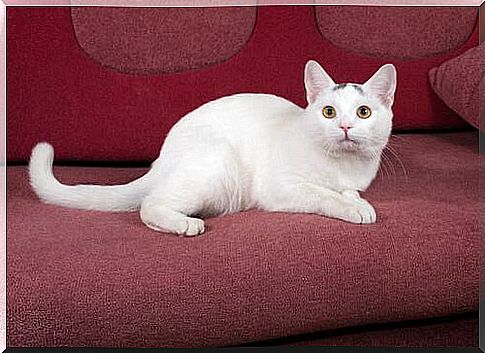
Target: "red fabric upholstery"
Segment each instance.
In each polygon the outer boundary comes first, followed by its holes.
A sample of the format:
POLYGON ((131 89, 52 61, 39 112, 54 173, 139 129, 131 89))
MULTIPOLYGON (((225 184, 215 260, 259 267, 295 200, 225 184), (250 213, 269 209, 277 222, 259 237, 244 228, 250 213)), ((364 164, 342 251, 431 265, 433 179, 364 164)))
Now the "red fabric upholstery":
POLYGON ((156 74, 197 69, 223 62, 238 52, 245 44, 253 30, 256 17, 256 7, 172 8, 127 8, 105 7, 74 7, 71 11, 75 35, 81 47, 97 62, 123 72, 136 73, 151 73, 156 74))
POLYGON ((379 66, 390 61, 396 65, 398 72, 398 87, 396 92, 394 125, 396 129, 447 128, 468 126, 460 117, 443 103, 430 87, 427 75, 430 69, 476 45, 478 40, 478 26, 463 46, 450 52, 416 61, 404 61, 365 57, 344 51, 323 38, 318 31, 313 6, 270 6, 257 8, 258 18, 253 34, 243 49, 229 60, 202 70, 162 75, 129 75, 107 69, 91 59, 77 43, 68 8, 7 8, 8 23, 7 92, 8 106, 7 157, 9 161, 27 159, 35 143, 44 140, 54 144, 59 159, 80 160, 152 160, 157 157, 165 135, 177 120, 202 104, 219 97, 241 92, 259 92, 279 95, 303 106, 305 99, 303 80, 303 69, 307 59, 315 59, 321 62, 337 82, 361 82, 369 78, 379 66))
POLYGON ((366 55, 383 58, 391 58, 407 60, 427 57, 451 51, 462 45, 470 36, 477 22, 478 8, 474 7, 431 7, 355 6, 317 6, 316 11, 316 16, 319 29, 324 37, 342 49, 353 52, 359 55, 366 55))
MULTIPOLYGON (((364 196, 375 205, 379 217, 376 224, 363 226, 350 224, 313 215, 274 213, 251 211, 207 220, 208 232, 201 237, 183 238, 156 233, 142 224, 137 213, 108 213, 74 210, 42 204, 29 188, 25 167, 9 167, 7 196, 8 274, 8 346, 98 346, 129 347, 238 345, 249 342, 352 326, 436 317, 477 310, 479 277, 478 132, 426 135, 401 135, 391 143, 407 170, 407 178, 395 159, 382 175, 364 196)), ((145 169, 55 167, 55 174, 66 183, 121 183, 141 175, 145 169)))
POLYGON ((485 87, 485 78, 484 71, 485 43, 482 44, 469 50, 458 57, 450 60, 438 67, 430 70, 429 76, 431 84, 434 90, 447 105, 454 110, 468 122, 475 127, 479 129, 479 117, 481 108, 483 113, 485 98, 485 90, 480 90, 480 87, 485 87), (482 102, 482 106, 480 107, 480 102, 482 102))
POLYGON ((445 319, 447 321, 429 324, 414 323, 409 326, 405 323, 385 328, 373 329, 373 327, 368 327, 363 332, 349 333, 345 333, 333 335, 330 333, 327 337, 316 339, 309 339, 297 341, 287 344, 297 346, 356 346, 379 347, 478 347, 478 334, 479 330, 477 318, 469 318, 453 320, 445 319))

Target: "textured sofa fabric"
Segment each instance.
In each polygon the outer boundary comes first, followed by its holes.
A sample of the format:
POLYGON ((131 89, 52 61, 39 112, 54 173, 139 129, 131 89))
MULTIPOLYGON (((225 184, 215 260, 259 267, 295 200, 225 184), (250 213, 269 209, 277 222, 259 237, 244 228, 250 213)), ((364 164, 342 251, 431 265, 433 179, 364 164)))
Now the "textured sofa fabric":
MULTIPOLYGON (((478 26, 465 36, 465 31, 451 41, 443 43, 442 27, 429 29, 431 36, 442 39, 437 54, 421 53, 419 59, 407 60, 384 56, 380 57, 364 55, 334 45, 326 36, 331 34, 319 32, 314 6, 264 6, 256 9, 257 19, 250 37, 239 51, 226 61, 196 70, 191 70, 169 74, 149 74, 153 68, 139 60, 130 60, 140 70, 146 69, 146 75, 127 74, 122 70, 135 68, 127 66, 118 70, 106 68, 87 53, 75 31, 79 26, 79 14, 73 19, 70 8, 7 8, 8 25, 8 105, 7 158, 11 161, 26 161, 35 142, 46 140, 55 146, 58 158, 66 160, 154 160, 157 156, 165 135, 177 120, 202 104, 219 97, 242 92, 276 93, 304 107, 303 68, 308 59, 317 59, 338 82, 364 82, 384 63, 391 62, 397 66, 398 84, 394 108, 395 113, 394 126, 397 130, 428 128, 454 128, 469 126, 433 92, 428 80, 429 70, 475 46, 478 41, 478 26)), ((472 11, 461 7, 465 21, 463 27, 469 32, 472 11)), ((393 38, 398 34, 392 31, 381 31, 380 35, 393 38)), ((429 15, 430 25, 440 18, 438 8, 437 16, 429 15)), ((341 10, 343 15, 353 7, 345 6, 341 10)), ((220 58, 221 51, 217 50, 212 59, 220 58)), ((358 26, 355 31, 365 32, 366 28, 358 26)), ((456 24, 445 21, 452 30, 456 24)), ((146 39, 154 38, 147 34, 146 39)))
MULTIPOLYGON (((365 195, 376 207, 378 220, 377 224, 361 226, 311 215, 251 211, 207 220, 208 232, 202 236, 188 239, 153 232, 142 224, 137 213, 108 213, 74 210, 41 204, 29 188, 25 166, 8 167, 7 213, 8 254, 8 346, 107 346, 112 347, 211 346, 234 345, 338 328, 445 316, 478 310, 479 275, 478 133, 409 134, 393 138, 391 145, 405 168, 389 154, 390 162, 365 195)), ((65 183, 117 183, 126 182, 144 173, 147 169, 71 167, 55 167, 55 174, 65 183)))
MULTIPOLYGON (((123 72, 150 73, 156 74, 197 69, 223 62, 243 48, 254 28, 257 11, 255 7, 171 8, 149 8, 73 7, 71 13, 75 35, 82 48, 95 60, 102 64, 123 72)), ((466 42, 475 27, 478 12, 477 8, 443 7, 429 7, 317 6, 315 10, 318 27, 321 35, 342 49, 362 55, 402 59, 417 59, 445 53, 458 48, 466 42), (356 23, 361 28, 366 30, 355 30, 356 23), (383 36, 383 31, 390 33, 383 36)))
POLYGON ((418 59, 448 52, 457 48, 467 41, 477 22, 478 9, 474 7, 465 8, 461 7, 403 7, 350 6, 346 7, 338 6, 317 6, 316 12, 318 27, 323 36, 342 49, 361 55, 402 60, 418 59))
POLYGON ((480 103, 485 101, 485 91, 480 89, 485 84, 484 67, 483 59, 485 56, 485 42, 478 46, 470 49, 461 55, 446 62, 438 67, 431 70, 429 74, 431 84, 434 90, 447 105, 454 110, 468 122, 475 127, 479 128, 480 107, 483 111, 483 103, 481 108, 480 103))
MULTIPOLYGON (((429 323, 427 319, 410 323, 406 322, 388 325, 378 325, 377 328, 373 327, 369 327, 347 330, 340 330, 322 334, 327 337, 315 338, 323 333, 305 336, 291 337, 286 339, 286 345, 303 346, 355 346, 378 347, 478 347, 478 322, 477 313, 473 314, 459 315, 455 317, 439 318, 429 323)), ((269 342, 270 345, 279 344, 285 342, 285 338, 281 340, 269 342)))
POLYGON ((253 30, 257 12, 255 7, 172 8, 134 8, 98 7, 75 7, 70 10, 77 41, 92 58, 101 64, 120 71, 129 73, 156 74, 198 69, 225 61, 235 54, 245 45, 253 30))

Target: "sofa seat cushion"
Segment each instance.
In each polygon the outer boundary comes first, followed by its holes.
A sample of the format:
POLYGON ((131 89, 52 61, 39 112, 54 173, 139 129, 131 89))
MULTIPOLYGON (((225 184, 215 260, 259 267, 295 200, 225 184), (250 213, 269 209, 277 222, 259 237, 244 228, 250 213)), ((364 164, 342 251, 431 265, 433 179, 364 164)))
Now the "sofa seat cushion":
POLYGON ((346 346, 381 347, 478 347, 479 317, 479 312, 469 313, 437 318, 412 321, 407 321, 388 324, 368 325, 361 327, 354 327, 289 337, 268 341, 252 343, 248 346, 269 346, 280 345, 303 346, 346 346))
MULTIPOLYGON (((378 222, 372 225, 356 225, 312 215, 250 211, 207 220, 208 231, 200 237, 184 238, 154 232, 142 224, 137 213, 110 213, 76 210, 42 204, 29 188, 26 166, 9 167, 7 172, 8 290, 8 346, 192 347, 234 345, 338 328, 449 315, 476 310, 478 306, 479 262, 478 133, 470 132, 427 135, 401 135, 392 139, 392 150, 399 155, 400 163, 389 153, 389 162, 365 196, 377 208, 378 222)), ((144 174, 145 168, 55 167, 55 173, 64 183, 122 183, 144 174)))

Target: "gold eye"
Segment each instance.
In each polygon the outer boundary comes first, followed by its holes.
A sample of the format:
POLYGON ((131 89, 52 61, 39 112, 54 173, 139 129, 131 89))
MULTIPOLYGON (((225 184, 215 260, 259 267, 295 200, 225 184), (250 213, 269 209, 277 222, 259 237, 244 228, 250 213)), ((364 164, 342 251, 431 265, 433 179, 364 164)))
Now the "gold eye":
POLYGON ((366 119, 370 117, 372 113, 370 108, 366 106, 360 106, 357 110, 357 115, 362 119, 366 119))
POLYGON ((334 107, 330 106, 325 106, 323 109, 323 116, 328 119, 331 119, 335 117, 336 116, 336 112, 334 107))

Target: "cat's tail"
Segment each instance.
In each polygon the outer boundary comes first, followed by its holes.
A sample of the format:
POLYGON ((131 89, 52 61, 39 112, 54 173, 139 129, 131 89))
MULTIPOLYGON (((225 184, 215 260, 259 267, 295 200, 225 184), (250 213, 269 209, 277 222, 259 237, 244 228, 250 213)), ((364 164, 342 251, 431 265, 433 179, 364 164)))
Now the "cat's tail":
POLYGON ((59 182, 53 174, 52 167, 54 156, 54 151, 52 146, 47 143, 43 142, 37 144, 34 148, 30 159, 29 168, 30 181, 31 185, 38 196, 43 202, 73 208, 104 211, 131 211, 139 209, 143 199, 149 191, 153 178, 150 172, 135 181, 122 185, 111 185, 107 186, 95 185, 65 185, 59 182))

